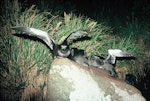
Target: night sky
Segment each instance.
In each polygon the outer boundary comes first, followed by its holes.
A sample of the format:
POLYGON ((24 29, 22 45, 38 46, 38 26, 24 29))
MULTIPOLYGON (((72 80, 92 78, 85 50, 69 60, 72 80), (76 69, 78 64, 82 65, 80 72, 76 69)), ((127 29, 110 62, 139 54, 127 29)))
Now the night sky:
MULTIPOLYGON (((128 16, 133 16, 133 12, 134 14, 134 16, 140 19, 145 19, 145 16, 147 19, 150 15, 150 1, 148 0, 49 0, 45 0, 47 5, 51 6, 53 8, 49 8, 50 12, 52 9, 54 12, 59 10, 60 11, 63 13, 64 11, 68 13, 73 12, 75 13, 84 15, 92 18, 96 20, 96 16, 100 16, 98 15, 103 14, 105 16, 109 16, 110 18, 116 16, 120 17, 125 18, 128 16)), ((38 6, 38 2, 41 0, 25 0, 27 1, 21 0, 22 3, 25 2, 27 3, 27 6, 34 4, 39 8, 42 8, 41 5, 38 6)))

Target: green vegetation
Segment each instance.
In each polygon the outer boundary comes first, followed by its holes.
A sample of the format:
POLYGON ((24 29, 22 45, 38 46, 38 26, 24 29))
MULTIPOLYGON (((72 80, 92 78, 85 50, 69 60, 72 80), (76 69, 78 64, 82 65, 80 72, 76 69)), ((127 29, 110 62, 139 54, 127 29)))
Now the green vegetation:
POLYGON ((33 68, 37 67, 37 75, 42 74, 40 73, 46 74, 48 73, 52 60, 51 52, 46 46, 41 43, 37 41, 21 38, 13 35, 15 32, 9 28, 15 26, 24 26, 31 27, 43 30, 48 32, 54 39, 57 43, 61 43, 66 36, 72 32, 79 29, 85 29, 90 31, 89 34, 90 39, 87 39, 82 41, 78 41, 70 47, 75 47, 86 50, 88 56, 93 54, 102 56, 107 57, 107 49, 118 49, 127 50, 134 53, 137 58, 136 60, 128 61, 129 60, 119 61, 117 67, 121 68, 122 67, 127 67, 129 73, 131 73, 137 77, 142 77, 144 74, 144 70, 149 68, 145 68, 145 60, 147 63, 147 58, 149 58, 149 52, 147 56, 144 52, 149 50, 150 40, 150 32, 148 29, 147 24, 140 25, 137 20, 133 20, 126 22, 125 26, 121 26, 118 20, 116 23, 117 27, 111 28, 113 27, 108 26, 108 22, 104 21, 98 22, 94 20, 84 16, 80 15, 77 16, 73 13, 66 14, 65 12, 63 17, 59 15, 59 13, 52 14, 46 10, 46 8, 39 9, 34 5, 28 8, 24 9, 25 7, 23 5, 19 4, 17 0, 12 1, 6 0, 4 5, 5 11, 1 17, 2 25, 0 29, 1 34, 0 35, 0 47, 1 51, 0 54, 0 62, 1 80, 4 81, 0 84, 6 88, 16 88, 20 89, 26 87, 28 84, 28 72, 33 68))

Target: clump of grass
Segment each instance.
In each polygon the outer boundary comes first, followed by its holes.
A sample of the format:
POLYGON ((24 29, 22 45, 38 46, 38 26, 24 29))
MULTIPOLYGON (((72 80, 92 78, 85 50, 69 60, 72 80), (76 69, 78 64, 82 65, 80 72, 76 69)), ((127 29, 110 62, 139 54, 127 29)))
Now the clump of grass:
POLYGON ((149 49, 150 45, 149 44, 150 40, 148 39, 150 35, 149 32, 149 27, 148 29, 149 24, 147 22, 143 21, 144 22, 139 22, 139 21, 136 17, 132 16, 131 20, 129 17, 128 19, 124 25, 120 23, 121 24, 117 24, 120 26, 116 26, 120 29, 116 30, 117 35, 122 38, 131 39, 127 41, 127 39, 124 43, 129 45, 126 46, 131 46, 132 49, 130 49, 135 55, 136 59, 134 61, 124 62, 119 62, 122 64, 129 64, 127 70, 128 68, 128 72, 135 75, 138 79, 142 79, 140 78, 144 77, 145 73, 144 72, 150 69, 148 66, 149 65, 144 65, 149 63, 149 61, 147 60, 149 57, 149 49))
POLYGON ((103 23, 99 23, 89 18, 82 16, 81 15, 77 16, 72 13, 68 14, 64 13, 64 18, 62 20, 62 25, 61 25, 59 30, 58 31, 59 34, 56 37, 62 41, 61 38, 65 38, 62 36, 65 36, 71 33, 72 32, 73 32, 80 29, 87 30, 89 31, 88 38, 84 40, 84 39, 80 41, 75 41, 72 45, 72 47, 75 47, 86 50, 88 54, 86 55, 90 56, 91 54, 96 52, 98 50, 94 50, 99 46, 99 42, 103 39, 106 39, 111 31, 111 28, 109 26, 105 26, 105 24, 103 23), (95 45, 92 45, 93 44, 95 45))
MULTIPOLYGON (((52 28, 51 22, 55 17, 50 14, 51 13, 45 12, 41 13, 38 11, 34 5, 22 12, 21 6, 19 4, 17 0, 13 0, 15 1, 6 1, 5 4, 6 10, 5 14, 1 17, 2 21, 5 22, 5 23, 1 29, 1 36, 0 40, 2 44, 1 45, 1 52, 0 56, 2 65, 0 69, 1 69, 1 77, 3 81, 1 81, 2 92, 3 90, 5 91, 4 95, 6 95, 12 93, 19 92, 13 97, 17 99, 21 98, 15 96, 20 96, 21 92, 29 85, 32 83, 28 81, 32 78, 33 80, 34 81, 33 77, 41 74, 46 75, 50 68, 51 62, 52 62, 52 58, 49 50, 46 46, 41 43, 40 42, 22 38, 12 35, 15 32, 10 29, 13 26, 23 26, 32 27, 44 30, 47 30, 48 33, 52 28), (33 74, 31 78, 30 73, 31 72, 35 71, 32 69, 34 68, 37 70, 33 74), (5 88, 10 88, 8 89, 5 88)), ((38 84, 34 84, 34 83, 31 85, 36 85, 41 86, 38 84)), ((37 78, 36 80, 40 79, 42 78, 37 78)), ((47 78, 43 78, 44 81, 47 78)))
MULTIPOLYGON (((104 20, 108 23, 107 24, 113 27, 113 33, 110 35, 115 37, 113 41, 112 41, 110 45, 115 48, 119 48, 125 50, 131 51, 135 55, 136 59, 131 61, 118 61, 118 67, 123 67, 128 64, 127 68, 129 73, 133 74, 134 75, 139 79, 145 75, 144 71, 149 69, 147 65, 145 65, 145 61, 146 63, 146 64, 150 62, 146 59, 149 58, 149 39, 148 39, 150 34, 149 33, 149 27, 148 29, 149 24, 143 20, 142 22, 137 18, 133 15, 131 17, 127 17, 126 20, 124 20, 118 17, 114 17, 114 19, 111 23, 109 20, 104 20)), ((108 45, 107 41, 106 44, 108 45)), ((104 54, 103 52, 102 54, 104 54)))

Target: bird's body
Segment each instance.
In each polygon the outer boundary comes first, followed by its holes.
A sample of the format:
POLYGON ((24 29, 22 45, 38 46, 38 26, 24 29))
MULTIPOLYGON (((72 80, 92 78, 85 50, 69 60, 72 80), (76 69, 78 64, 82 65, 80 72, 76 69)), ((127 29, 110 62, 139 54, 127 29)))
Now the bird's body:
POLYGON ((115 69, 116 58, 130 57, 134 57, 133 56, 130 52, 124 51, 117 49, 109 49, 108 51, 108 55, 106 59, 103 58, 99 56, 94 55, 92 56, 91 57, 89 61, 89 65, 95 66, 96 67, 101 68, 109 72, 111 76, 116 77, 117 75, 115 69))
POLYGON ((53 50, 53 51, 54 58, 65 57, 63 58, 68 58, 70 56, 71 50, 69 46, 68 45, 64 45, 60 44, 62 45, 56 45, 53 50))
POLYGON ((70 59, 84 66, 89 66, 88 61, 88 57, 87 59, 85 51, 80 49, 74 48, 73 47, 71 51, 71 55, 70 59))

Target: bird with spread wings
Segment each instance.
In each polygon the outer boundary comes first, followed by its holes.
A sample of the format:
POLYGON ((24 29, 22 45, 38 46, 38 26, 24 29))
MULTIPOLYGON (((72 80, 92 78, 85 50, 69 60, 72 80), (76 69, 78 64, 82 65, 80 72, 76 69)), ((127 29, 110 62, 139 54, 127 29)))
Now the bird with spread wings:
POLYGON ((109 72, 111 76, 116 77, 117 75, 115 70, 115 66, 117 58, 124 58, 122 59, 127 58, 132 58, 135 56, 130 52, 118 49, 109 49, 108 52, 108 56, 105 58, 99 56, 93 55, 91 57, 89 61, 89 65, 104 69, 105 70, 109 72))
POLYGON ((75 37, 82 37, 87 35, 89 33, 85 30, 78 30, 74 32, 73 32, 66 37, 66 38, 61 44, 57 44, 53 38, 52 40, 52 37, 46 32, 38 29, 26 27, 11 27, 12 29, 16 31, 20 31, 22 35, 26 35, 38 38, 44 42, 50 49, 52 51, 53 55, 54 58, 59 57, 66 57, 66 58, 70 56, 71 52, 71 48, 69 46, 68 42, 74 38, 75 37))

